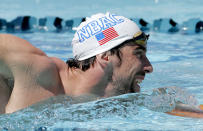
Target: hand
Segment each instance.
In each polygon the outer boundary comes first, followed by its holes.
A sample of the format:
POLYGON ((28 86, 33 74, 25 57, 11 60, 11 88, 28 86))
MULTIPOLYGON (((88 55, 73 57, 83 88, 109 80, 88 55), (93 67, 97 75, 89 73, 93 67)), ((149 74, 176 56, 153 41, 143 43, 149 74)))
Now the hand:
POLYGON ((177 103, 175 109, 170 112, 166 112, 167 114, 179 116, 186 117, 199 118, 203 118, 203 105, 197 106, 193 106, 180 103, 177 103))
POLYGON ((154 89, 152 95, 155 96, 160 96, 165 95, 170 97, 168 98, 173 98, 174 104, 175 105, 173 110, 165 113, 178 116, 186 117, 199 118, 203 118, 203 105, 198 106, 197 103, 197 101, 194 96, 189 93, 188 93, 183 89, 176 87, 166 87, 162 88, 154 89))
POLYGON ((194 106, 198 105, 198 102, 194 95, 188 92, 183 88, 175 87, 165 87, 161 88, 158 88, 153 90, 152 96, 161 96, 165 97, 163 96, 170 98, 175 102, 172 103, 181 103, 189 105, 196 105, 194 106))

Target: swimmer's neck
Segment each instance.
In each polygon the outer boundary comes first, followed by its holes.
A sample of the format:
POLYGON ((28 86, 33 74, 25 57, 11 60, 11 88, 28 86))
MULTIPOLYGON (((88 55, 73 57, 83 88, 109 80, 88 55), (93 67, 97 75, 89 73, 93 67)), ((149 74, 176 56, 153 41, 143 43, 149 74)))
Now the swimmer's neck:
POLYGON ((109 82, 109 80, 105 75, 104 67, 99 63, 96 61, 93 66, 91 66, 88 70, 84 71, 80 70, 82 69, 73 68, 69 68, 68 73, 68 86, 64 86, 65 88, 65 93, 71 96, 78 96, 86 94, 94 94, 99 96, 103 96, 104 95, 104 91, 107 86, 109 82))

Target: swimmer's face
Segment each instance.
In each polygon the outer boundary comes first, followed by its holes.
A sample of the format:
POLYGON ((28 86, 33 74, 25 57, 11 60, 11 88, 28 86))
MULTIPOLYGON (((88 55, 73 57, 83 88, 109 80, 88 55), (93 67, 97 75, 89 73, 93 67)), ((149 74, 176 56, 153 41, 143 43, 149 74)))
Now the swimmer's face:
POLYGON ((112 86, 106 89, 105 94, 106 97, 115 95, 119 95, 127 93, 132 93, 139 92, 140 90, 140 88, 139 83, 140 83, 144 80, 145 76, 147 73, 151 73, 153 70, 153 68, 151 64, 146 56, 146 48, 136 44, 134 45, 128 45, 121 48, 121 54, 122 52, 121 59, 121 64, 119 58, 115 55, 111 56, 114 57, 112 61, 113 68, 112 85, 112 86))

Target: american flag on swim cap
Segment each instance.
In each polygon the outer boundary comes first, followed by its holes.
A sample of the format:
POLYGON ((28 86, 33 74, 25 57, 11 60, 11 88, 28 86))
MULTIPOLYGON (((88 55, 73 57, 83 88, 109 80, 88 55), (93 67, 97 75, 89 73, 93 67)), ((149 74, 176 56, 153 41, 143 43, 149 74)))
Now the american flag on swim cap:
POLYGON ((95 36, 99 44, 102 45, 115 38, 119 36, 118 34, 113 27, 111 27, 107 29, 96 35, 95 36))

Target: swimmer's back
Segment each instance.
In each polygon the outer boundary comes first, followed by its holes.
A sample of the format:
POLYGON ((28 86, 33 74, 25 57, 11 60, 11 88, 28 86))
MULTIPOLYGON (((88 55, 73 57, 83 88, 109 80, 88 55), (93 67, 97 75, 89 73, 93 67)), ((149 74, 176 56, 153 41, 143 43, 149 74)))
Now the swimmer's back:
POLYGON ((62 94, 64 93, 59 72, 60 72, 58 65, 53 58, 48 57, 44 52, 39 49, 35 47, 27 41, 12 35, 6 34, 0 34, 0 75, 6 78, 10 78, 14 79, 14 86, 10 98, 6 107, 6 113, 12 112, 16 110, 24 108, 32 104, 55 95, 62 94))

